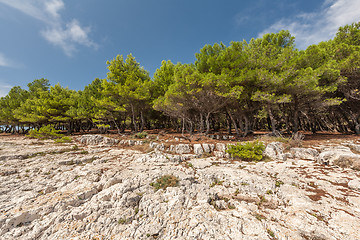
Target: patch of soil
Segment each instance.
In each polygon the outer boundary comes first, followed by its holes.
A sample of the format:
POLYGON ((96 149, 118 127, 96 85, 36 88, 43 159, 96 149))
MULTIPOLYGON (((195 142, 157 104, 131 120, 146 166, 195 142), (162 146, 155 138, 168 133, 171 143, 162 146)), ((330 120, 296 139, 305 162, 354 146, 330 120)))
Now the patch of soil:
POLYGON ((306 195, 313 201, 317 201, 321 200, 321 198, 327 195, 328 195, 327 192, 321 189, 315 188, 307 188, 306 191, 316 193, 313 195, 306 195))

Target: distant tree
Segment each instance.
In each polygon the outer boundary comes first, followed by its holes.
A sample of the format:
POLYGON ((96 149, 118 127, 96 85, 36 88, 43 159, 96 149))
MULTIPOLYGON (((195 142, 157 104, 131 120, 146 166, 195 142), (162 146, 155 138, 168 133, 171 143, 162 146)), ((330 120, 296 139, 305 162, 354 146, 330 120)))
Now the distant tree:
POLYGON ((47 123, 49 121, 48 117, 46 113, 46 108, 43 104, 44 100, 48 97, 49 93, 49 87, 50 85, 48 79, 37 79, 27 85, 29 89, 29 93, 28 97, 25 102, 24 102, 16 109, 14 111, 15 116, 19 119, 20 122, 30 124, 39 127, 43 124, 47 123))
POLYGON ((346 83, 340 85, 338 90, 337 95, 346 99, 337 110, 348 124, 352 130, 359 134, 360 134, 360 112, 359 108, 360 102, 360 22, 340 27, 333 41, 334 59, 339 63, 341 75, 347 79, 346 83), (345 117, 343 113, 346 113, 345 117))
POLYGON ((14 110, 18 109, 26 100, 28 98, 29 94, 26 90, 21 89, 21 87, 17 86, 12 88, 6 96, 1 98, 0 101, 0 125, 10 125, 11 127, 7 127, 6 131, 11 131, 11 130, 15 131, 15 126, 16 126, 22 123, 21 122, 19 118, 14 114, 14 110))
MULTIPOLYGON (((144 112, 150 108, 149 99, 150 101, 150 96, 149 89, 151 84, 149 74, 146 70, 145 71, 130 53, 125 61, 122 56, 119 55, 111 61, 107 62, 109 71, 107 75, 107 80, 102 80, 102 86, 103 90, 102 92, 103 98, 98 101, 98 106, 108 110, 107 112, 125 112, 131 116, 132 125, 135 132, 139 132, 138 119, 140 122, 140 132, 143 131, 145 124, 144 112)), ((114 122, 116 122, 116 118, 113 114, 114 122)), ((105 111, 102 115, 106 114, 105 111)))

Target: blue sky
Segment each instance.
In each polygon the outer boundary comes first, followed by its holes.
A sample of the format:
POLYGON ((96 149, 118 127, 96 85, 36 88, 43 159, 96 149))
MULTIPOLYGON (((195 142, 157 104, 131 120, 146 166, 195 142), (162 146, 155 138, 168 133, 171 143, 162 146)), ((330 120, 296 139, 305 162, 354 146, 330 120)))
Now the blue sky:
POLYGON ((296 46, 302 50, 309 45, 332 38, 340 26, 360 21, 360 0, 226 0, 222 1, 204 0, 82 0, 0 0, 0 96, 6 95, 10 88, 18 85, 26 89, 26 84, 40 78, 47 78, 53 86, 57 83, 79 91, 96 78, 105 78, 107 71, 106 61, 112 59, 118 54, 127 55, 131 52, 143 67, 150 72, 150 77, 160 65, 162 60, 170 60, 174 62, 190 63, 195 61, 194 55, 206 44, 221 42, 227 45, 232 41, 240 41, 258 37, 267 32, 276 32, 282 29, 289 30, 296 38, 296 46))

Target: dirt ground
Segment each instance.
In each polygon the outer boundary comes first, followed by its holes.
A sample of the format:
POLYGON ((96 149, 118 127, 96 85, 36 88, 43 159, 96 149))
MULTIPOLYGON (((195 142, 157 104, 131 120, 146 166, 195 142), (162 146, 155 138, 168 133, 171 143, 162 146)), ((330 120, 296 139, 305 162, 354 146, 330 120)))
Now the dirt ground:
MULTIPOLYGON (((243 142, 246 141, 261 140, 266 142, 279 141, 279 138, 272 137, 268 137, 269 132, 261 131, 257 131, 245 137, 238 137, 234 134, 230 135, 225 131, 211 133, 207 136, 195 133, 191 137, 188 133, 183 135, 171 129, 156 129, 154 130, 144 130, 148 135, 147 139, 154 141, 165 142, 169 144, 177 143, 207 143, 212 144, 220 142, 225 143, 243 142)), ((311 132, 301 132, 304 136, 302 143, 302 147, 310 147, 324 143, 328 144, 331 143, 336 144, 347 141, 360 142, 360 135, 349 133, 346 134, 333 132, 318 132, 314 134, 311 132)), ((105 135, 112 138, 123 139, 137 139, 134 134, 127 130, 123 134, 119 135, 116 131, 112 131, 105 135)), ((99 134, 98 130, 94 129, 88 132, 73 133, 73 136, 92 134, 99 134)), ((8 137, 12 138, 17 137, 23 137, 23 134, 9 134, 1 133, 0 137, 4 138, 8 137)), ((291 135, 283 135, 283 142, 291 138, 291 135)))

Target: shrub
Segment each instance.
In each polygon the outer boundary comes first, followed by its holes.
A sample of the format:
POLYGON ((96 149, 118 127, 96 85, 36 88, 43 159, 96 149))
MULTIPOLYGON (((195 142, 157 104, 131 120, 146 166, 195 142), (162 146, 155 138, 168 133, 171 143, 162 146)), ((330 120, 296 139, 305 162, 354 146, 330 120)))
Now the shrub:
POLYGON ((135 138, 137 138, 142 139, 147 137, 148 136, 147 132, 140 132, 136 134, 135 133, 135 138))
POLYGON ((72 148, 72 150, 74 150, 75 151, 81 149, 76 145, 75 144, 72 148))
POLYGON ((261 142, 256 141, 254 142, 248 142, 244 144, 231 145, 227 151, 226 152, 230 154, 232 158, 238 158, 247 161, 259 161, 263 159, 263 152, 265 149, 265 145, 261 142))
POLYGON ((73 140, 69 137, 65 136, 64 137, 57 139, 53 140, 57 143, 69 143, 73 140))
POLYGON ((150 183, 151 186, 155 188, 156 191, 160 189, 164 189, 164 190, 168 187, 176 187, 178 185, 179 179, 176 177, 172 175, 165 175, 160 178, 155 181, 157 182, 150 183))
POLYGON ((45 139, 50 139, 59 138, 63 136, 57 132, 61 131, 60 130, 56 130, 53 126, 49 125, 42 126, 39 130, 33 129, 29 131, 28 135, 30 138, 45 139))

